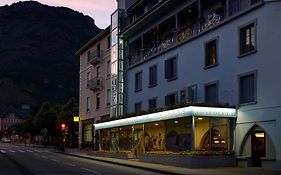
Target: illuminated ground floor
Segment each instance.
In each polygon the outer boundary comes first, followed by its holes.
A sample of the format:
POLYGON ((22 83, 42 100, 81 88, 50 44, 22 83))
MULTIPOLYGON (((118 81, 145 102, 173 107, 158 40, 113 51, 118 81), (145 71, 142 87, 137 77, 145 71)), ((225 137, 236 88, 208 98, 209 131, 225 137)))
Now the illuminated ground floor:
POLYGON ((236 110, 228 108, 188 107, 134 117, 96 124, 94 125, 99 137, 97 141, 99 146, 99 150, 118 151, 131 151, 136 157, 141 153, 145 152, 164 151, 174 152, 193 151, 199 150, 204 151, 229 151, 233 149, 233 134, 236 115, 236 110))

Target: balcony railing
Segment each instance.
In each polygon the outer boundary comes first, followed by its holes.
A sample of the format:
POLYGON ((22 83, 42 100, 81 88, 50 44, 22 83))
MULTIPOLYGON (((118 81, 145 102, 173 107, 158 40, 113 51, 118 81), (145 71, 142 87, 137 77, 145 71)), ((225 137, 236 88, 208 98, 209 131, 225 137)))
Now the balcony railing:
MULTIPOLYGON (((148 43, 144 43, 150 46, 147 48, 142 48, 140 43, 139 48, 134 46, 134 50, 140 50, 140 52, 128 56, 129 60, 129 66, 132 66, 141 62, 176 45, 207 31, 215 27, 221 23, 225 21, 230 17, 244 10, 250 9, 253 6, 261 4, 264 0, 230 0, 229 9, 228 13, 222 9, 219 11, 211 11, 208 15, 198 18, 191 24, 186 25, 179 28, 174 27, 174 34, 170 37, 161 41, 151 40, 154 42, 148 43)), ((154 33, 153 38, 162 38, 163 33, 154 33)))
POLYGON ((102 62, 103 59, 102 59, 104 52, 105 51, 101 50, 98 52, 98 50, 96 50, 94 51, 88 55, 88 62, 92 64, 92 65, 96 65, 102 62))
POLYGON ((95 78, 88 80, 87 84, 87 88, 88 88, 95 92, 98 91, 102 90, 102 88, 103 78, 101 77, 95 77, 95 78))

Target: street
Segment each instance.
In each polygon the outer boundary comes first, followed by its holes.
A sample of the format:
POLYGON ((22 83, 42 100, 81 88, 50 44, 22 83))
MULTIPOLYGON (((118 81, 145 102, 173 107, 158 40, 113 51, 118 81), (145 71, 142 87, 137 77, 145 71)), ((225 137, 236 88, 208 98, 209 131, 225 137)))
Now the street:
POLYGON ((112 164, 80 158, 72 157, 52 152, 53 150, 49 149, 32 147, 28 147, 16 145, 5 143, 0 143, 0 169, 1 175, 69 175, 73 174, 78 175, 119 175, 159 175, 159 173, 123 166, 112 164))

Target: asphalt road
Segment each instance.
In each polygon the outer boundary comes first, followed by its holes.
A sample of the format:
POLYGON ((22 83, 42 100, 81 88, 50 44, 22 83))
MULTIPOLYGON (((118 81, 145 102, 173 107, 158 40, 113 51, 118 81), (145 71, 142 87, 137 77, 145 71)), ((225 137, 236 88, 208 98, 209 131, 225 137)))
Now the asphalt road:
POLYGON ((75 175, 139 175, 159 175, 162 173, 158 173, 140 169, 113 164, 91 160, 80 158, 68 156, 60 154, 54 153, 53 150, 41 148, 31 147, 27 147, 4 143, 0 143, 0 174, 3 175, 75 175))

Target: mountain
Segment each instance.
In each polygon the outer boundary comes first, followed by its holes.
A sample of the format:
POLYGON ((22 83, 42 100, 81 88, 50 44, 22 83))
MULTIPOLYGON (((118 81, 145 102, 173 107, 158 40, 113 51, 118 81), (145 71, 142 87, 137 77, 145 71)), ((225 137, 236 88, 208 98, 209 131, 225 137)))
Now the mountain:
POLYGON ((79 12, 63 7, 53 7, 41 4, 35 1, 26 1, 0 7, 0 110, 10 105, 30 104, 32 106, 37 106, 46 101, 58 103, 67 101, 71 97, 78 99, 79 93, 79 58, 75 53, 81 46, 101 31, 95 24, 94 20, 88 16, 86 16, 79 12))

